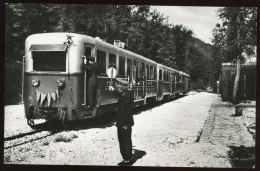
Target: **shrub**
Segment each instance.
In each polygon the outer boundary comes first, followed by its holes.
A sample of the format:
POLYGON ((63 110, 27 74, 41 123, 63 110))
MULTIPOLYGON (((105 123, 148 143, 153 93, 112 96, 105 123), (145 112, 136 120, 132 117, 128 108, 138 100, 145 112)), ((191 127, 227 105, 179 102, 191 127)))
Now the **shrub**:
POLYGON ((70 142, 74 139, 79 137, 75 134, 66 135, 62 134, 60 134, 56 136, 54 140, 54 142, 70 142))

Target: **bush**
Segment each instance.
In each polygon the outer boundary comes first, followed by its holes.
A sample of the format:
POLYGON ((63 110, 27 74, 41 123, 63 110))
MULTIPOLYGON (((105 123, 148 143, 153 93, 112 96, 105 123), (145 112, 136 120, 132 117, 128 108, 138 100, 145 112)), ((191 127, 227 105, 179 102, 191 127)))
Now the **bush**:
POLYGON ((74 134, 67 135, 61 134, 59 134, 55 137, 54 142, 70 142, 74 139, 79 137, 78 136, 74 134))

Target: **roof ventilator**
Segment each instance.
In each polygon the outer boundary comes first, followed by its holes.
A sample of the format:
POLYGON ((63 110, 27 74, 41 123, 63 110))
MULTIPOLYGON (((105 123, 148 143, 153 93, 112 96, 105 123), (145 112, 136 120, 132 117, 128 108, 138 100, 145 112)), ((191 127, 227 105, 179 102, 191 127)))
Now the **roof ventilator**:
POLYGON ((114 40, 114 45, 120 48, 124 48, 125 44, 126 43, 119 41, 121 40, 114 40))

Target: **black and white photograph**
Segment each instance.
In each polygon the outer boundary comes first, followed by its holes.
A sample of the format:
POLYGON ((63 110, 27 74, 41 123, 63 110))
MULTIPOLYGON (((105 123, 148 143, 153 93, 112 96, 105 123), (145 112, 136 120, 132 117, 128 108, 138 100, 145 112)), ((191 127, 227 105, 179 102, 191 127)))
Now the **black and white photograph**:
POLYGON ((224 5, 201 6, 193 4, 189 5, 109 4, 91 3, 87 4, 73 3, 68 4, 64 3, 28 3, 8 2, 4 3, 4 71, 3 162, 5 166, 21 165, 82 166, 113 166, 119 168, 157 167, 212 168, 256 168, 256 121, 257 49, 257 6, 250 4, 229 6, 224 5))

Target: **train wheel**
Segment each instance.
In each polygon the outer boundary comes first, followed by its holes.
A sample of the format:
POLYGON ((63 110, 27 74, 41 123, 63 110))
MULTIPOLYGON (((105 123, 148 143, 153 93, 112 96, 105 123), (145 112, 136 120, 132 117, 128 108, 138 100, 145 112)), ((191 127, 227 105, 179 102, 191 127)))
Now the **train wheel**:
POLYGON ((67 113, 66 109, 59 109, 58 114, 58 119, 61 125, 61 127, 65 128, 67 124, 67 119, 66 121, 67 113))

